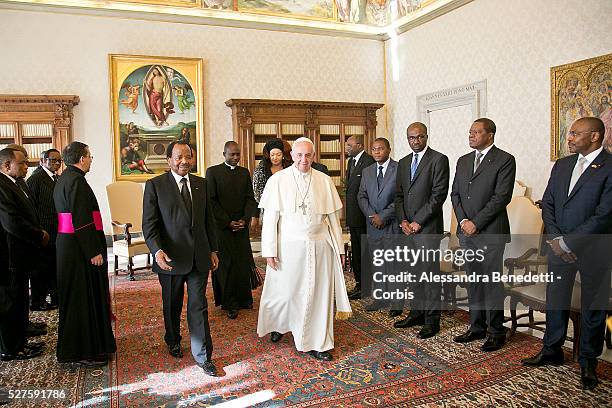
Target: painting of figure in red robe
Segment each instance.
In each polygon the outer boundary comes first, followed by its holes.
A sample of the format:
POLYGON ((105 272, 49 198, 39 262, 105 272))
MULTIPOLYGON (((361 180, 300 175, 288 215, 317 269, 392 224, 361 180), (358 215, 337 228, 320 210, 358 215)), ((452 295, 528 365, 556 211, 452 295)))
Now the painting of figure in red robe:
MULTIPOLYGON (((150 177, 168 171, 165 149, 169 143, 175 140, 186 140, 193 149, 196 160, 200 147, 197 142, 204 139, 198 136, 201 131, 202 111, 198 89, 202 89, 197 83, 201 78, 201 72, 197 72, 200 60, 178 58, 174 60, 163 57, 158 61, 128 56, 111 56, 111 71, 116 68, 117 72, 111 72, 114 89, 112 94, 114 110, 113 117, 115 134, 115 175, 117 179, 145 180, 150 177)), ((197 159, 193 171, 198 172, 201 163, 197 159)))

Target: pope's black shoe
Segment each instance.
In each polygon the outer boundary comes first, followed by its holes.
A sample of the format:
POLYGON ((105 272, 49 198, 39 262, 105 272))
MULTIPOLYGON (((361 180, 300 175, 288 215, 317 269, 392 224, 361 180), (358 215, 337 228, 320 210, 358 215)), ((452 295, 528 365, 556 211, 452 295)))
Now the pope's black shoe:
POLYGON ((238 315, 238 311, 233 309, 227 312, 229 320, 230 319, 236 319, 238 315))
POLYGON ((486 337, 486 332, 479 333, 475 333, 470 330, 467 330, 466 332, 453 338, 453 341, 459 343, 468 343, 477 340, 485 339, 486 337))
POLYGON ((584 367, 581 367, 581 379, 582 385, 584 390, 591 390, 596 388, 599 382, 597 376, 596 371, 596 367, 597 363, 595 359, 595 361, 588 361, 584 367))
POLYGON ((278 332, 271 332, 270 339, 273 343, 277 343, 278 342, 282 339, 283 336, 284 335, 278 332))
POLYGON ((331 354, 327 351, 320 352, 318 351, 313 351, 315 350, 311 351, 308 353, 316 359, 324 361, 330 361, 333 359, 332 358, 331 354))
POLYGON ((560 349, 554 353, 550 354, 545 354, 543 350, 534 356, 527 358, 521 360, 522 365, 526 366, 541 367, 539 366, 551 365, 558 366, 564 364, 564 356, 563 351, 560 349))
POLYGON ((42 352, 42 348, 32 348, 24 347, 23 349, 15 353, 11 354, 6 354, 4 353, 0 354, 0 361, 24 360, 33 358, 39 356, 42 352))

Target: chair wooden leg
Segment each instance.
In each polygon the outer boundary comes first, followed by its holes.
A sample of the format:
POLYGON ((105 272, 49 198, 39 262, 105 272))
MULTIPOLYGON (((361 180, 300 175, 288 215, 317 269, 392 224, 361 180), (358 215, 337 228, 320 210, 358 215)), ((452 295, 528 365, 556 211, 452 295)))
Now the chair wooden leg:
POLYGON ((570 314, 570 318, 573 324, 573 360, 577 362, 579 357, 580 347, 581 320, 581 314, 577 312, 571 311, 570 314))
POLYGON ((115 255, 114 258, 114 275, 117 276, 118 274, 118 256, 115 255))
MULTIPOLYGON (((609 326, 607 325, 606 324, 605 338, 606 346, 608 349, 612 349, 612 334, 609 326)), ((612 316, 612 312, 609 311, 607 314, 607 318, 609 318, 612 316)))
POLYGON ((507 337, 509 338, 513 336, 516 332, 517 326, 518 328, 518 323, 516 310, 518 302, 515 298, 511 296, 510 301, 510 307, 511 323, 511 327, 507 337))
POLYGON ((129 280, 131 281, 135 281, 134 274, 133 265, 133 261, 132 257, 129 257, 128 260, 128 264, 129 280))

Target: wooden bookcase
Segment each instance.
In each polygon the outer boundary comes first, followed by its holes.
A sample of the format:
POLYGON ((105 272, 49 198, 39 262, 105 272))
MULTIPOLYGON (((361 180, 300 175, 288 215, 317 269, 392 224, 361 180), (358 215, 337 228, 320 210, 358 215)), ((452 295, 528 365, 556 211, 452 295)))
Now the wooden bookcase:
POLYGON ((11 143, 23 145, 29 156, 28 165, 32 167, 39 165, 41 152, 50 148, 55 148, 61 152, 64 147, 72 141, 73 131, 72 132, 73 107, 79 103, 79 97, 74 95, 0 95, 0 149, 11 143))
POLYGON ((341 190, 346 168, 346 159, 344 149, 345 140, 352 135, 363 135, 367 151, 376 136, 376 112, 384 104, 336 102, 284 100, 238 99, 229 99, 225 104, 232 109, 233 138, 242 148, 241 165, 248 168, 251 174, 262 157, 262 149, 266 142, 272 138, 286 139, 291 145, 298 137, 307 136, 314 142, 316 149, 315 160, 327 166, 336 186, 341 190))

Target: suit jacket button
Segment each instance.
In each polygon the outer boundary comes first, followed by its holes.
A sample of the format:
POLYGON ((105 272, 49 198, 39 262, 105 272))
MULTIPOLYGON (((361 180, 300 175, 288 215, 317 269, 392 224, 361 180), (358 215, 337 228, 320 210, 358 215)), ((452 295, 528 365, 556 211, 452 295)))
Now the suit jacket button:
POLYGON ((469 196, 466 198, 471 199, 471 197, 469 196))

